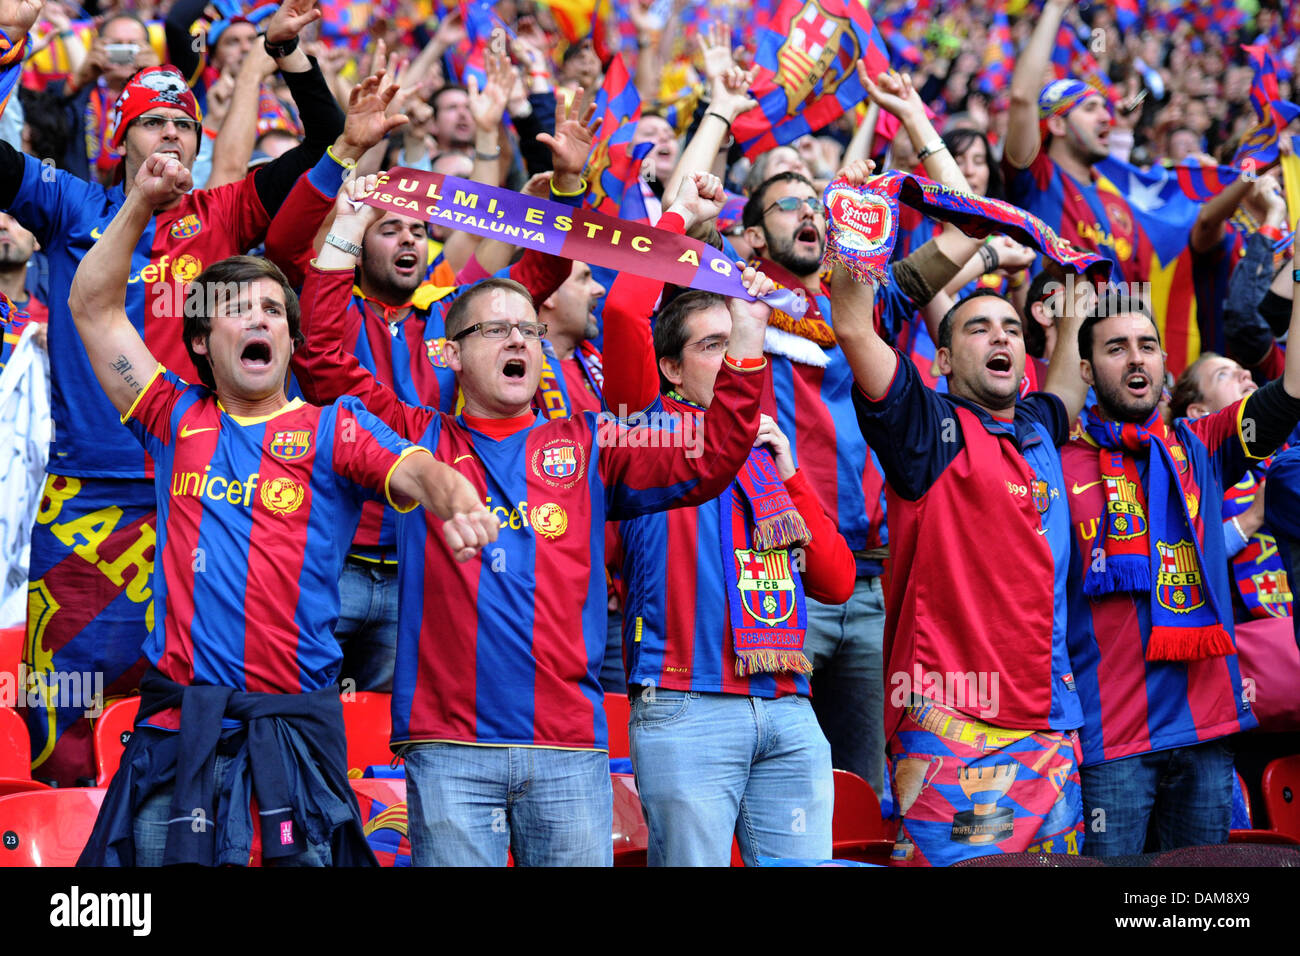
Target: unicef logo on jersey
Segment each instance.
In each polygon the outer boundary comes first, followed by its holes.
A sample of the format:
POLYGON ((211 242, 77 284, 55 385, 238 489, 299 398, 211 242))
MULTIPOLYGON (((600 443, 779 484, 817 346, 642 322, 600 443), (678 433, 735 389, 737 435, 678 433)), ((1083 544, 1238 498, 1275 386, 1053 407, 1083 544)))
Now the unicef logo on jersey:
POLYGON ((288 477, 277 477, 261 485, 259 491, 260 502, 272 513, 281 516, 286 516, 298 510, 305 498, 305 491, 302 485, 288 477))

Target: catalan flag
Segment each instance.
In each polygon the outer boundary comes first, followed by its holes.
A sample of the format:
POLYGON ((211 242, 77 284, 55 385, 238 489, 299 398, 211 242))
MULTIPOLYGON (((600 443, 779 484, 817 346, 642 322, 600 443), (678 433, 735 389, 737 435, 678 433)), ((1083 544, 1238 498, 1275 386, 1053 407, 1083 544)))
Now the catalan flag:
POLYGON ((1277 71, 1271 53, 1263 46, 1246 45, 1241 48, 1248 56, 1255 71, 1250 97, 1258 118, 1257 124, 1245 133, 1233 163, 1238 167, 1248 162, 1258 168, 1270 165, 1279 158, 1278 141, 1280 133, 1300 115, 1300 105, 1281 99, 1278 87, 1277 71))
POLYGON ((1015 64, 1016 51, 1006 10, 1005 3, 999 3, 995 10, 988 34, 987 45, 985 49, 982 71, 978 83, 979 90, 992 98, 1008 88, 1015 64))
POLYGON ((731 130, 749 158, 821 129, 867 96, 855 70, 858 59, 865 57, 872 76, 890 69, 888 50, 867 9, 865 0, 781 0, 771 18, 757 29, 759 44, 755 60, 757 75, 751 90, 759 105, 737 117, 731 130))
POLYGON ((596 4, 593 0, 538 0, 539 4, 549 10, 560 32, 568 44, 575 44, 591 35, 596 4))

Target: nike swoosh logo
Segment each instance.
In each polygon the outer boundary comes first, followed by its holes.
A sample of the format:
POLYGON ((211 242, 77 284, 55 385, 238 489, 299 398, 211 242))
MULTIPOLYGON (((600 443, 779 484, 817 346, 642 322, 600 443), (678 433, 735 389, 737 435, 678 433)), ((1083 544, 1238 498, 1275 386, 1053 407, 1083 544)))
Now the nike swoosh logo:
POLYGON ((102 238, 102 233, 99 227, 95 227, 90 234, 91 238, 95 240, 102 238))
POLYGON ((458 463, 463 460, 475 460, 475 456, 472 454, 463 454, 454 459, 453 465, 458 463))
POLYGON ((217 430, 217 427, 191 428, 187 425, 183 425, 180 430, 180 438, 187 438, 200 433, 217 430))
POLYGON ((1094 486, 1102 483, 1103 479, 1100 479, 1081 486, 1077 482, 1072 485, 1071 492, 1076 495, 1080 494, 1087 489, 1094 486))

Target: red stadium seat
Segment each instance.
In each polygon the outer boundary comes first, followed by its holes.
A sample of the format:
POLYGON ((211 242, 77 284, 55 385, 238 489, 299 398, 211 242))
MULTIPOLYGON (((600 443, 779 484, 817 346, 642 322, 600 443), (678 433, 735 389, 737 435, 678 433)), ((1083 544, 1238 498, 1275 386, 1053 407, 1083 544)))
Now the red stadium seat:
POLYGON ((30 779, 31 757, 28 731, 23 717, 10 708, 0 706, 0 777, 30 779))
POLYGON ((834 770, 834 806, 832 826, 832 855, 836 858, 867 862, 884 863, 888 861, 894 845, 883 820, 878 799, 873 789, 863 778, 849 771, 834 770))
POLYGON ((604 697, 604 707, 607 719, 609 742, 609 757, 613 759, 630 757, 630 751, 628 727, 630 715, 630 702, 625 694, 607 692, 604 697))
POLYGON ((0 797, 15 793, 52 789, 46 784, 27 778, 0 777, 0 797))
POLYGON ((648 829, 645 823, 634 778, 632 774, 611 774, 613 793, 613 845, 615 866, 646 866, 648 845, 648 829))
MULTIPOLYGON (((1238 844, 1265 844, 1300 845, 1300 840, 1279 831, 1253 828, 1232 828, 1229 834, 1229 843, 1238 844)), ((1235 775, 1242 793, 1247 815, 1253 824, 1255 818, 1251 805, 1249 792, 1239 772, 1235 775)))
POLYGON ((1300 754, 1272 760, 1265 768, 1262 780, 1264 803, 1272 830, 1300 839, 1300 754))
POLYGON ((347 756, 349 775, 359 777, 366 767, 373 765, 390 765, 394 757, 388 745, 392 733, 391 694, 377 692, 360 692, 342 697, 342 707, 347 745, 347 756))
POLYGON ((0 866, 71 866, 75 864, 91 833, 106 791, 101 788, 63 788, 38 790, 0 797, 0 866))
POLYGON ((95 722, 93 737, 97 773, 96 784, 100 787, 106 787, 118 769, 123 751, 133 729, 141 698, 137 696, 119 700, 109 705, 95 722))

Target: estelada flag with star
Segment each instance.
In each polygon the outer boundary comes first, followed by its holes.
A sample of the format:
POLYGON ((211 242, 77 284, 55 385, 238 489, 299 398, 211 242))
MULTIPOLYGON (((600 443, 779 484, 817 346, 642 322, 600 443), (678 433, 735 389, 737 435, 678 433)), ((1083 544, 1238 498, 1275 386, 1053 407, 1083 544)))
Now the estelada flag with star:
POLYGON ((868 12, 866 0, 782 0, 768 19, 757 27, 756 79, 750 91, 759 105, 737 116, 731 130, 749 158, 821 129, 866 98, 866 92, 856 72, 856 61, 865 57, 872 77, 891 68, 888 49, 868 12))

